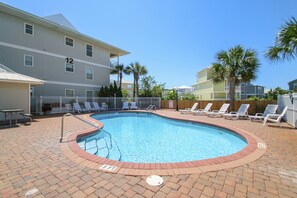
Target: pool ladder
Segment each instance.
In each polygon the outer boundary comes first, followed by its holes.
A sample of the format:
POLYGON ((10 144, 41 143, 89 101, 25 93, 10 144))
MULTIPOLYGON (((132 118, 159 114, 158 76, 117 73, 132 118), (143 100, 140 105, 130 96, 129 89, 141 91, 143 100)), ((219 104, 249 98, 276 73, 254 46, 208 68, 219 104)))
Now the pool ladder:
MULTIPOLYGON (((106 158, 108 158, 110 152, 110 148, 111 150, 113 148, 112 141, 113 140, 118 151, 120 156, 118 160, 121 161, 122 155, 122 153, 119 147, 118 146, 117 142, 113 139, 110 133, 100 128, 94 124, 79 117, 70 113, 67 113, 62 116, 61 127, 61 132, 60 143, 62 142, 64 133, 64 118, 68 116, 71 116, 79 120, 92 126, 96 128, 101 132, 99 133, 104 133, 108 134, 110 142, 110 146, 109 148, 106 140, 104 137, 100 138, 95 138, 91 139, 89 142, 94 140, 95 139, 96 141, 96 152, 93 154, 98 153, 98 151, 104 149, 102 148, 107 148, 108 150, 108 154, 106 158), (100 148, 98 146, 98 142, 100 139, 104 139, 106 147, 105 146, 100 148)), ((84 143, 84 147, 86 151, 86 145, 88 138, 86 138, 84 143)))
POLYGON ((146 109, 146 111, 154 111, 152 110, 156 111, 156 106, 154 105, 149 105, 146 109))

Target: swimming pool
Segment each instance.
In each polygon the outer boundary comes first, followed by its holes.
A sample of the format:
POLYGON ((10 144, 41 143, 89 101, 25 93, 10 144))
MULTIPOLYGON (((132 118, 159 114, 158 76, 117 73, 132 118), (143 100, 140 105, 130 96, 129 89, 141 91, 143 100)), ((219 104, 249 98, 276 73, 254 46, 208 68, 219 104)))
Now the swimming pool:
POLYGON ((115 160, 119 160, 124 162, 147 163, 167 163, 200 160, 219 157, 233 154, 241 150, 247 146, 247 142, 243 137, 223 128, 198 123, 181 121, 166 118, 150 113, 109 113, 105 114, 94 115, 91 117, 105 124, 103 129, 108 133, 97 133, 84 137, 78 139, 79 146, 88 152, 100 156, 115 160), (113 143, 113 149, 102 149, 98 152, 95 147, 97 143, 101 149, 106 144, 108 148, 113 143), (115 149, 115 144, 118 146, 119 150, 115 149), (112 139, 109 137, 108 132, 112 135, 112 139))

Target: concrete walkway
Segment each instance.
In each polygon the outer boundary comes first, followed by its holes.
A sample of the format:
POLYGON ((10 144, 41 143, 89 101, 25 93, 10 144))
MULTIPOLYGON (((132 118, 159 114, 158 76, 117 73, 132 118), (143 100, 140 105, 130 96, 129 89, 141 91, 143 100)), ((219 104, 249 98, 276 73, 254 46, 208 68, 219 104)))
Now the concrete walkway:
MULTIPOLYGON (((224 124, 245 130, 259 137, 264 140, 268 148, 266 153, 259 159, 241 166, 207 173, 164 176, 164 185, 157 187, 148 186, 145 181, 146 176, 129 176, 104 172, 74 163, 61 150, 61 143, 59 143, 61 122, 61 117, 55 117, 35 119, 32 125, 6 129, 0 129, 0 197, 24 197, 31 189, 38 189, 27 197, 128 197, 198 197, 297 197, 297 131, 285 124, 283 128, 279 128, 273 125, 262 127, 262 124, 243 120, 235 121, 218 118, 209 118, 202 116, 182 115, 174 111, 161 110, 157 112, 163 115, 224 124)), ((89 126, 67 116, 65 127, 67 134, 90 128, 89 126)))

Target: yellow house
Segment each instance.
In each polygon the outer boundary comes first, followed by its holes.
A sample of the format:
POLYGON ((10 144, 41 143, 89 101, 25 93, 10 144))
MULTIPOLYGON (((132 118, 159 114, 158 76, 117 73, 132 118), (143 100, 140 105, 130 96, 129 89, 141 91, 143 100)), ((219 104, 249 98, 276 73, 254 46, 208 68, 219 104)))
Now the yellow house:
MULTIPOLYGON (((193 94, 195 94, 199 99, 200 100, 224 100, 229 99, 229 88, 226 82, 216 83, 213 82, 210 75, 210 67, 208 67, 198 72, 197 73, 197 81, 198 82, 193 85, 193 94)), ((241 94, 240 87, 236 87, 236 97, 240 99, 241 94)))

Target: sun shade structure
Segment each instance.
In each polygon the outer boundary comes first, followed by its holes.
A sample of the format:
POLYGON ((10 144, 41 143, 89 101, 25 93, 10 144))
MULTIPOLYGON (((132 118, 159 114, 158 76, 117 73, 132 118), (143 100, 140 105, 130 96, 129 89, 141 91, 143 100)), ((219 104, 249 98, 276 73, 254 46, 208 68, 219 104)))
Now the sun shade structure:
POLYGON ((41 80, 31 77, 17 73, 7 67, 2 64, 0 64, 0 82, 5 82, 22 83, 27 83, 33 85, 40 85, 45 83, 45 81, 41 80))

